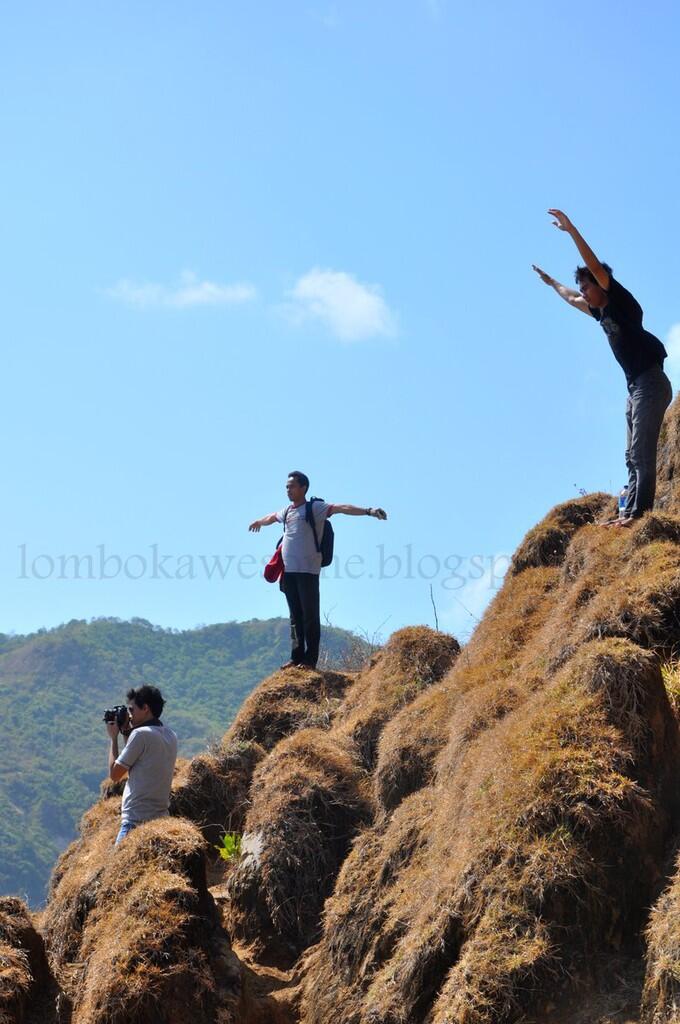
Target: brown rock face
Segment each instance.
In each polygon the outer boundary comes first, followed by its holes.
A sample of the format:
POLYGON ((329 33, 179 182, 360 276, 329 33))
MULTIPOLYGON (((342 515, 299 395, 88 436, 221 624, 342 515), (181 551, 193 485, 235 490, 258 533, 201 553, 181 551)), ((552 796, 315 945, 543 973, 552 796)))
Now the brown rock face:
POLYGON ((36 998, 41 988, 47 985, 49 976, 43 941, 36 930, 27 907, 18 899, 6 897, 0 899, 0 1023, 5 1024, 22 1024, 29 1001, 36 998))

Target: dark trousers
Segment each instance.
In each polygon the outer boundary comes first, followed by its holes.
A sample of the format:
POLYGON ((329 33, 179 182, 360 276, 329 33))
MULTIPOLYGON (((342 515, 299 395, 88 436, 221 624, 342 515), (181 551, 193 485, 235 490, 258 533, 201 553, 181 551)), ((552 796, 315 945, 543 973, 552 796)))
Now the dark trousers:
POLYGON ((282 588, 288 603, 291 627, 291 661, 314 668, 318 662, 320 638, 319 574, 284 572, 282 588))
POLYGON ((661 366, 653 366, 628 385, 628 396, 626 412, 627 432, 626 464, 629 472, 628 496, 624 515, 637 518, 653 507, 656 483, 656 460, 658 439, 665 411, 672 399, 672 387, 661 366))

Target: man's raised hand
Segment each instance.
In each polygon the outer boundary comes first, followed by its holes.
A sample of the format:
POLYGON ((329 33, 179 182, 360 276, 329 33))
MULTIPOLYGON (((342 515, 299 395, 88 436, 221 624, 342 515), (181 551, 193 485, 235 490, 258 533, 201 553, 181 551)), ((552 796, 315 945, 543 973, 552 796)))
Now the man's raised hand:
POLYGON ((553 278, 537 266, 532 264, 532 268, 538 275, 543 282, 547 285, 553 285, 553 278))
POLYGON ((568 216, 562 211, 558 209, 551 208, 547 212, 555 218, 552 223, 560 230, 570 233, 573 231, 573 225, 568 216))
POLYGON ((250 532, 259 532, 261 528, 261 523, 258 519, 250 524, 248 528, 250 532))
POLYGON ((386 520, 387 516, 386 512, 381 508, 372 508, 371 512, 374 517, 380 520, 386 520))

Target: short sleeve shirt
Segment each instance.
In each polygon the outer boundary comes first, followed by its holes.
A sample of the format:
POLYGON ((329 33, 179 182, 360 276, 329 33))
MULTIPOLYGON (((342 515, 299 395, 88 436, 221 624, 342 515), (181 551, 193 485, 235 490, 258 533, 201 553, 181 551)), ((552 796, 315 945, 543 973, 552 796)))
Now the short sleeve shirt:
MULTIPOLYGON (((276 513, 277 521, 284 524, 284 531, 282 547, 282 554, 285 572, 293 572, 320 574, 322 554, 317 550, 311 525, 306 520, 306 502, 297 507, 290 505, 276 513)), ((311 502, 316 530, 316 536, 320 546, 324 528, 331 506, 323 500, 318 499, 311 502)))
POLYGON ((600 323, 606 334, 614 356, 623 369, 629 384, 654 365, 662 366, 667 354, 661 341, 642 327, 643 311, 639 304, 630 292, 611 276, 607 306, 602 309, 589 307, 591 313, 600 323))
POLYGON ((177 735, 169 728, 162 725, 143 725, 133 730, 116 763, 127 769, 129 774, 124 791, 121 810, 122 822, 139 822, 168 815, 169 798, 177 752, 177 735))

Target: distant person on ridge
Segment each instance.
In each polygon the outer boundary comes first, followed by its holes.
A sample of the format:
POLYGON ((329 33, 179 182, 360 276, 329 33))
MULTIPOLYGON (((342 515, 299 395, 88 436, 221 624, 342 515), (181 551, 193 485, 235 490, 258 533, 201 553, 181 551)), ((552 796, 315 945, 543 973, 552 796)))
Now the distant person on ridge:
POLYGON ((289 668, 300 665, 315 668, 319 657, 320 631, 319 575, 322 567, 321 542, 327 518, 335 514, 358 516, 371 516, 384 521, 387 517, 382 508, 363 508, 348 504, 329 504, 319 498, 307 501, 306 496, 309 486, 309 479, 303 472, 292 471, 287 478, 286 489, 290 504, 278 512, 272 513, 250 524, 249 530, 256 533, 264 526, 282 523, 284 528, 282 547, 284 570, 281 587, 286 597, 290 614, 292 649, 290 659, 282 668, 289 668))
POLYGON ((145 685, 127 692, 129 724, 130 729, 124 749, 119 753, 118 746, 119 726, 116 721, 107 721, 106 726, 110 740, 109 761, 109 775, 114 783, 128 776, 124 791, 121 810, 121 827, 116 840, 116 845, 133 829, 144 821, 167 816, 173 775, 177 753, 177 735, 168 727, 163 725, 160 718, 165 702, 159 689, 154 686, 145 685))
POLYGON ((621 518, 610 522, 605 525, 629 527, 653 506, 656 486, 656 456, 659 434, 665 411, 672 400, 672 386, 662 367, 667 354, 661 341, 642 327, 643 312, 637 301, 613 276, 611 267, 599 260, 566 215, 558 209, 551 209, 547 212, 554 217, 553 225, 570 235, 586 265, 576 267, 575 278, 579 290, 575 291, 561 284, 534 264, 533 268, 543 281, 571 306, 595 318, 603 327, 614 355, 624 371, 627 380, 628 394, 626 413, 627 427, 626 463, 629 475, 627 501, 621 518))

